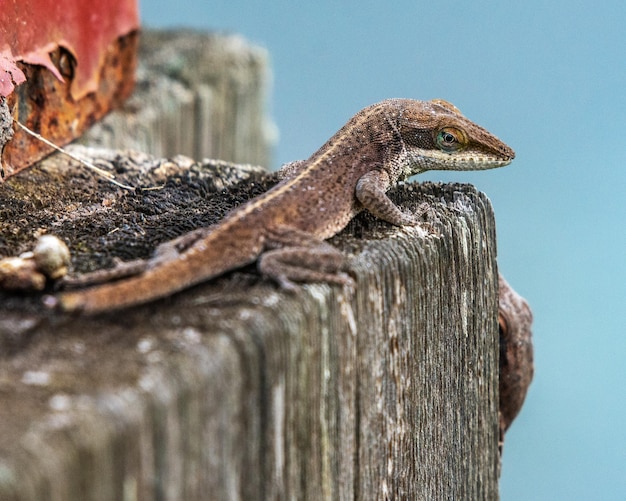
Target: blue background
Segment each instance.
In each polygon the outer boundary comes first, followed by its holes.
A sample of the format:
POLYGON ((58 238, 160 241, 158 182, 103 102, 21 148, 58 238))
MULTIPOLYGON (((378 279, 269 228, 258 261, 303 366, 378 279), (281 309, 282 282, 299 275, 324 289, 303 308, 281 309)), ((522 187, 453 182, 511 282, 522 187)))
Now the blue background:
POLYGON ((528 0, 524 2, 329 1, 303 2, 276 0, 269 2, 178 0, 143 0, 141 10, 144 25, 155 27, 189 26, 210 30, 237 32, 270 51, 274 76, 271 111, 280 131, 273 168, 287 161, 308 157, 360 108, 388 97, 443 98, 453 102, 468 117, 492 131, 516 150, 517 159, 505 169, 473 173, 431 173, 422 179, 472 182, 489 195, 497 214, 499 266, 511 284, 532 303, 535 319, 536 376, 522 413, 507 434, 501 483, 502 500, 626 500, 626 312, 626 238, 624 198, 626 187, 626 1, 528 0))

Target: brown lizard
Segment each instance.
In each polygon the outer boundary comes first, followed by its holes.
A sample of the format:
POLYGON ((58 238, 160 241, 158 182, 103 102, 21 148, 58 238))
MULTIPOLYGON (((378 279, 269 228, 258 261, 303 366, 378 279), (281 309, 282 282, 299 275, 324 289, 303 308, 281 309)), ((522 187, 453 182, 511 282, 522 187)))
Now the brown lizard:
POLYGON ((533 317, 528 303, 511 288, 504 278, 500 274, 499 279, 499 324, 500 338, 499 413, 500 448, 502 450, 505 433, 521 409, 534 373, 532 335, 531 328, 533 317))
POLYGON ((233 210, 218 225, 196 231, 161 247, 137 276, 81 290, 59 294, 58 303, 64 311, 79 311, 89 314, 114 310, 144 303, 166 296, 258 260, 259 272, 276 280, 285 287, 292 287, 292 281, 321 281, 344 284, 352 280, 341 271, 344 259, 342 253, 323 241, 341 231, 355 215, 364 209, 381 219, 397 226, 419 224, 419 218, 398 208, 386 195, 386 191, 400 180, 428 170, 478 170, 506 166, 514 157, 514 151, 487 131, 463 116, 455 106, 443 100, 423 101, 404 99, 390 99, 367 107, 358 113, 307 160, 292 164, 285 170, 286 178, 264 194, 233 210))

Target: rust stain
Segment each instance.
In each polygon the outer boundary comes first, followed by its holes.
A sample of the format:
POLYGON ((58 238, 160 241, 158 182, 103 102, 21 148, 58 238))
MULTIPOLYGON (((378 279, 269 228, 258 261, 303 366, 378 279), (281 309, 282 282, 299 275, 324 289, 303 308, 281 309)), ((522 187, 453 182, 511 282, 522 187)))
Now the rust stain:
MULTIPOLYGON (((74 99, 71 91, 72 83, 76 76, 76 61, 70 52, 63 48, 58 48, 50 54, 52 62, 63 77, 63 81, 58 80, 47 68, 41 66, 17 63, 26 76, 26 82, 16 87, 14 92, 6 98, 9 110, 13 118, 57 145, 61 146, 80 136, 85 130, 111 110, 120 106, 131 93, 135 82, 135 70, 137 62, 138 31, 134 31, 119 38, 110 45, 100 59, 98 86, 96 92, 90 92, 78 99, 74 99)), ((51 148, 25 132, 14 124, 14 136, 4 147, 1 154, 2 168, 1 182, 51 153, 51 148)))

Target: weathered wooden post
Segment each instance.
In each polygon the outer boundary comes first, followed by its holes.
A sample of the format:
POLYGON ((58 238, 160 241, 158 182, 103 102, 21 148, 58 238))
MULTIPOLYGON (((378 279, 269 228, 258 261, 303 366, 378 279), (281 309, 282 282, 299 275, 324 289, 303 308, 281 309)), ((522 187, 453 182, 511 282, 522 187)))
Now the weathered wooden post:
MULTIPOLYGON (((131 499, 486 499, 498 499, 498 394, 497 278, 493 213, 486 197, 467 185, 425 184, 400 186, 390 195, 407 209, 425 201, 430 204, 432 231, 416 228, 398 229, 363 213, 331 242, 348 254, 358 287, 352 292, 320 284, 305 285, 298 294, 288 294, 258 276, 253 268, 240 270, 167 299, 139 308, 94 318, 62 316, 42 308, 40 299, 0 292, 0 500, 131 499)), ((126 192, 80 170, 76 163, 58 155, 7 181, 0 192, 2 253, 26 251, 39 227, 63 237, 74 250, 75 264, 81 271, 105 265, 115 256, 127 259, 148 254, 157 242, 218 220, 228 208, 266 189, 274 180, 260 170, 216 162, 195 163, 183 157, 163 161, 145 155, 76 147, 73 152, 115 167, 122 182, 149 189, 126 192)))

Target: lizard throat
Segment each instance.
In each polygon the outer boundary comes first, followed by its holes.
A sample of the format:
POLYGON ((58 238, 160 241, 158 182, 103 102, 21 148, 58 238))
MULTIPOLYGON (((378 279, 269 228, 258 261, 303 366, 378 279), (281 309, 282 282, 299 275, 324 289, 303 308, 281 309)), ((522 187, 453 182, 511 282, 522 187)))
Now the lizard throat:
POLYGON ((411 166, 410 168, 411 174, 415 173, 417 167, 417 172, 421 172, 429 170, 484 170, 506 166, 512 161, 512 158, 507 158, 490 155, 480 152, 465 151, 461 152, 449 153, 431 149, 416 149, 409 155, 408 162, 411 166))

